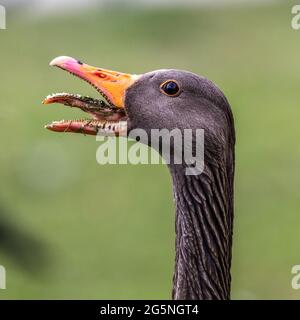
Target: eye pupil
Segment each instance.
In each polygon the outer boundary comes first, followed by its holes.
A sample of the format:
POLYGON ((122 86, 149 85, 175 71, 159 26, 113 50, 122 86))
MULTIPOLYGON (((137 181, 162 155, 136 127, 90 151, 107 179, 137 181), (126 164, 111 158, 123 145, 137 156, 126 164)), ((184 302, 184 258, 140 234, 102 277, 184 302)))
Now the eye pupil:
POLYGON ((176 95, 179 91, 179 87, 177 83, 174 81, 167 81, 169 82, 165 82, 162 86, 163 87, 161 87, 164 92, 168 95, 172 96, 176 95))

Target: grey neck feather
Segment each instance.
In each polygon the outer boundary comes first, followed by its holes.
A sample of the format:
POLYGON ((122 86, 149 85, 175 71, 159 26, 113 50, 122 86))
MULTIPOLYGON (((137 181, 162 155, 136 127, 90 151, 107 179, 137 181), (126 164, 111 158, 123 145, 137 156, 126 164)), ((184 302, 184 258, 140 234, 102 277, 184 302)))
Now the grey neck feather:
POLYGON ((229 155, 229 162, 220 164, 206 163, 204 172, 197 176, 187 176, 184 169, 179 166, 171 166, 171 174, 173 179, 174 193, 176 208, 176 247, 175 270, 173 281, 173 290, 172 295, 173 299, 230 299, 230 287, 231 277, 230 273, 231 259, 233 212, 233 186, 234 164, 234 156, 233 151, 229 155))

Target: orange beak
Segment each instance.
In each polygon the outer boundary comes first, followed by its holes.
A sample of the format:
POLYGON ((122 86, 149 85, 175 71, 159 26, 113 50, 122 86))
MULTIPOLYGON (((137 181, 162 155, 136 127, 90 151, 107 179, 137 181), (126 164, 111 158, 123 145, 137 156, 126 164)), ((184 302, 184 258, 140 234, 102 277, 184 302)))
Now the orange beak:
POLYGON ((91 66, 83 63, 71 57, 62 56, 56 58, 50 62, 50 66, 56 66, 71 73, 80 78, 86 81, 95 87, 100 93, 103 96, 107 99, 109 104, 119 108, 124 108, 124 102, 126 90, 141 76, 137 75, 132 75, 128 74, 104 69, 91 66))

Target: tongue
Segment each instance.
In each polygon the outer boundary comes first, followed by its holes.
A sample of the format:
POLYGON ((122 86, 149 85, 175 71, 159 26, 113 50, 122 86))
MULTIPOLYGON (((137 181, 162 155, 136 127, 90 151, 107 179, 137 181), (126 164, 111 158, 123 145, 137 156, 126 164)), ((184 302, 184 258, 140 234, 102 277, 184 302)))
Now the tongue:
POLYGON ((70 94, 66 93, 58 93, 51 95, 47 96, 42 103, 46 105, 56 103, 60 103, 72 107, 76 107, 89 114, 96 120, 111 121, 117 121, 124 117, 124 110, 116 108, 109 105, 102 100, 98 100, 88 97, 77 95, 70 94))
POLYGON ((48 96, 44 99, 42 103, 48 105, 46 104, 60 103, 68 106, 81 108, 81 109, 85 108, 89 108, 91 106, 101 108, 103 108, 107 106, 105 102, 102 100, 97 100, 90 97, 84 96, 65 93, 56 93, 58 94, 53 94, 48 96))

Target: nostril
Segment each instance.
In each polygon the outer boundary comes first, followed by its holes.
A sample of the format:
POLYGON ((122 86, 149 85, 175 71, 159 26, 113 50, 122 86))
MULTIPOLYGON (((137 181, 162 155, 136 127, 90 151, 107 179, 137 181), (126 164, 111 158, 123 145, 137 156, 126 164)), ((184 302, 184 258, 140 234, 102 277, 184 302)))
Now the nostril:
POLYGON ((106 75, 102 72, 99 70, 95 71, 94 70, 94 75, 98 76, 100 78, 106 78, 106 75))

